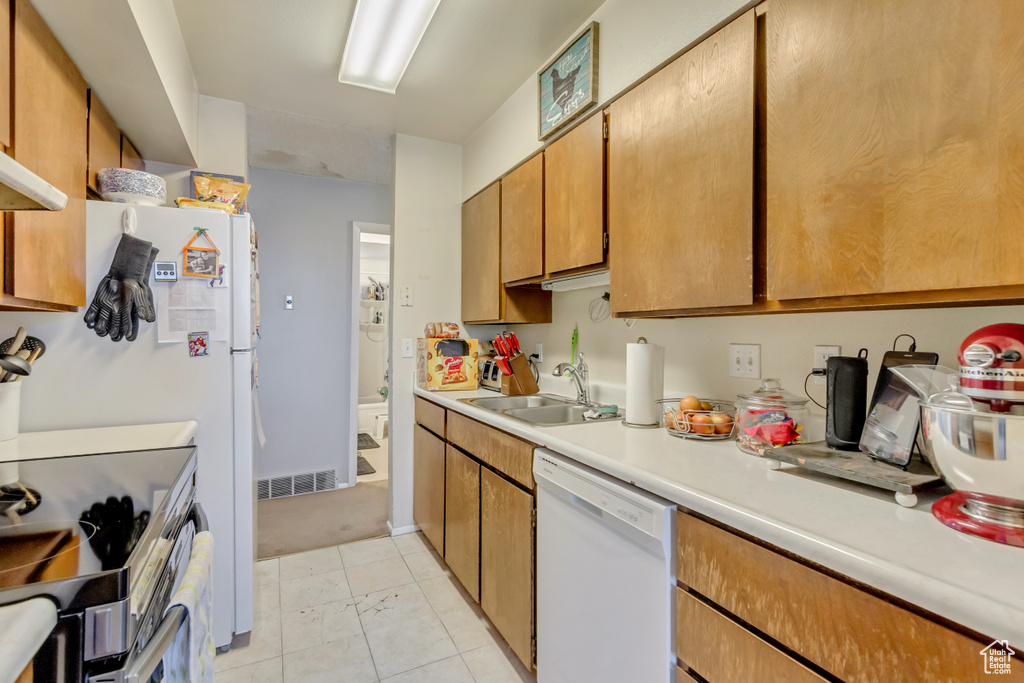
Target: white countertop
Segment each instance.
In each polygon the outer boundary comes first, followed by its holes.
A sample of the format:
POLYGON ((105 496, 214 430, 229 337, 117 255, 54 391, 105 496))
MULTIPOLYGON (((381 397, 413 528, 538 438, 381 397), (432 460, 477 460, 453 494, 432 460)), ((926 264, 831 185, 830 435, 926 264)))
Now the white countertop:
POLYGON ((188 445, 197 432, 198 424, 194 421, 124 426, 21 433, 17 438, 0 442, 0 462, 103 453, 168 448, 188 445))
POLYGON ((0 608, 0 683, 14 683, 57 624, 57 609, 53 602, 44 598, 36 598, 31 600, 0 608))
POLYGON ((1024 647, 1024 550, 975 537, 948 528, 931 515, 930 507, 946 490, 921 494, 916 508, 900 507, 889 492, 806 472, 787 466, 777 472, 768 469, 766 460, 740 452, 734 441, 702 442, 671 437, 664 429, 631 429, 619 422, 553 427, 536 427, 463 402, 458 399, 498 395, 491 391, 429 392, 415 387, 416 394, 485 423, 538 444, 650 492, 986 635, 1024 647))

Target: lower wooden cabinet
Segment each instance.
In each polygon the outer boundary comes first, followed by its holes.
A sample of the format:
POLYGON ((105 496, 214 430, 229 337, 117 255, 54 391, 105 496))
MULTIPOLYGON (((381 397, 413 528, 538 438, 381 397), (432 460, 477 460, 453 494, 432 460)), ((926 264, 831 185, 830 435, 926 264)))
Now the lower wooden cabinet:
POLYGON ((480 464, 449 444, 446 449, 445 494, 445 561, 472 597, 479 602, 480 597, 480 508, 481 468, 480 464))
POLYGON ((444 441, 417 423, 414 428, 414 485, 413 518, 420 529, 439 554, 444 555, 445 531, 445 446, 444 441))
POLYGON ((521 661, 529 668, 533 666, 535 536, 534 531, 535 497, 486 468, 481 471, 480 524, 480 602, 484 611, 521 661))

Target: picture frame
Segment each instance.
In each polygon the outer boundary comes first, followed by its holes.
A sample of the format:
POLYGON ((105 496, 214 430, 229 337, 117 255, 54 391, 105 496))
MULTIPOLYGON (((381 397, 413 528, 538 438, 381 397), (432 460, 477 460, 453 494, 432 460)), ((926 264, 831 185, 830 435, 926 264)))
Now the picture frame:
POLYGON ((220 275, 219 250, 207 234, 205 229, 196 228, 197 233, 185 246, 182 250, 183 255, 182 272, 184 276, 217 279, 220 275), (205 247, 194 244, 201 237, 210 245, 205 247))
POLYGON ((579 117, 598 102, 598 73, 599 23, 594 21, 572 39, 564 50, 542 68, 538 75, 538 126, 539 140, 545 140, 566 125, 579 117))

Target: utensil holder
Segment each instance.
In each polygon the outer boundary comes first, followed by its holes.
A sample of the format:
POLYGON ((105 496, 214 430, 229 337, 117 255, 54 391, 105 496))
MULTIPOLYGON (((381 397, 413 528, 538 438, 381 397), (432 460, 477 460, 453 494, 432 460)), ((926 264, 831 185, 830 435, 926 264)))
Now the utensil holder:
POLYGON ((19 434, 21 389, 23 382, 0 382, 0 442, 16 438, 19 434))
POLYGON ((539 387, 533 376, 529 361, 523 353, 508 360, 513 371, 513 375, 501 375, 501 392, 505 395, 524 395, 535 394, 539 392, 539 387))

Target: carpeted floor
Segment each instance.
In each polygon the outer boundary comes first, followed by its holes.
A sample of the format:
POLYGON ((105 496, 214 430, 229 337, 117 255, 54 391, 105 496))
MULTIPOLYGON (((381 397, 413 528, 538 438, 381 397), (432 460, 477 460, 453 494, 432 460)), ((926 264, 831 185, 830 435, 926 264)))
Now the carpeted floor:
POLYGON ((258 522, 257 554, 259 559, 263 559, 341 544, 353 541, 376 537, 386 534, 388 480, 361 483, 349 488, 258 502, 258 522))

